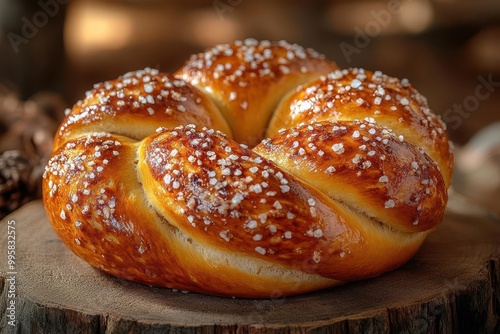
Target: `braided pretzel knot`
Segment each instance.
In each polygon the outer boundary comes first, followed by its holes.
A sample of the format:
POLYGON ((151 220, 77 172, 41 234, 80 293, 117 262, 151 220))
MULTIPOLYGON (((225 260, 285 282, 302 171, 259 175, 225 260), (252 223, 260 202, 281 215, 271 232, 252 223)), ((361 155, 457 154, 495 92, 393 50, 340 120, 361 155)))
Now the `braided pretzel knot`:
POLYGON ((221 45, 194 56, 174 75, 162 74, 152 69, 127 73, 115 80, 99 84, 70 110, 56 135, 53 153, 43 178, 44 202, 52 227, 71 250, 93 266, 113 275, 142 283, 220 295, 254 297, 296 294, 376 276, 402 265, 416 253, 426 236, 442 220, 453 166, 453 154, 441 121, 429 110, 426 100, 407 82, 359 69, 341 70, 314 51, 284 42, 259 42, 250 39, 229 45, 221 45))

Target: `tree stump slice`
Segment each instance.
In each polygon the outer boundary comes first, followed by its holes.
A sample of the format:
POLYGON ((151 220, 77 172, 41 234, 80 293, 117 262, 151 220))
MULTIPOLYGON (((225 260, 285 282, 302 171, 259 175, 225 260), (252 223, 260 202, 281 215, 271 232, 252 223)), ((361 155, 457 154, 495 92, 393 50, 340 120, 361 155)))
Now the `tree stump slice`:
POLYGON ((500 333, 500 223, 484 216, 447 213, 444 221, 435 232, 430 235, 417 255, 403 267, 374 279, 350 283, 339 287, 298 296, 256 300, 223 298, 145 286, 113 277, 96 270, 78 258, 57 238, 48 221, 42 203, 34 200, 0 222, 0 248, 2 252, 0 265, 1 313, 0 327, 2 333, 223 333, 301 333, 305 332, 324 333, 500 333), (16 240, 15 327, 8 324, 7 310, 10 300, 8 296, 11 275, 7 266, 7 225, 11 220, 15 221, 16 240))

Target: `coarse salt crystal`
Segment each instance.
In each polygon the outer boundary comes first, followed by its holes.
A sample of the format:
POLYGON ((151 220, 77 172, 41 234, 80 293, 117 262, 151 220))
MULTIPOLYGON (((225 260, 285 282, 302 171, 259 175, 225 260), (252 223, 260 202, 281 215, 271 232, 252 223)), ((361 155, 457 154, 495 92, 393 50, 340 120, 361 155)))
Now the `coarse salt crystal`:
POLYGON ((339 155, 345 152, 345 150, 343 146, 343 143, 337 143, 333 145, 331 146, 333 147, 331 147, 335 153, 339 154, 339 155))
POLYGON ((385 202, 385 206, 386 210, 387 208, 391 208, 395 207, 395 203, 394 200, 389 200, 385 202))

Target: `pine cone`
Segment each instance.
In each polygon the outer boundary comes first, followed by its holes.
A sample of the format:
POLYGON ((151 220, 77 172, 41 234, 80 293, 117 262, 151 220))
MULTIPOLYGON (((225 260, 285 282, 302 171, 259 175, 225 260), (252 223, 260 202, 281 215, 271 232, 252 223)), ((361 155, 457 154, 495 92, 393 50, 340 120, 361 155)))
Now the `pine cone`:
POLYGON ((63 115, 64 101, 57 93, 41 92, 34 95, 27 101, 22 101, 17 93, 8 89, 0 84, 0 219, 30 200, 41 197, 41 181, 44 168, 50 156, 53 138, 54 134, 63 115))
POLYGON ((36 191, 36 185, 31 178, 32 168, 25 154, 19 150, 4 151, 0 156, 0 219, 1 219, 11 212, 15 210, 34 198, 36 191))

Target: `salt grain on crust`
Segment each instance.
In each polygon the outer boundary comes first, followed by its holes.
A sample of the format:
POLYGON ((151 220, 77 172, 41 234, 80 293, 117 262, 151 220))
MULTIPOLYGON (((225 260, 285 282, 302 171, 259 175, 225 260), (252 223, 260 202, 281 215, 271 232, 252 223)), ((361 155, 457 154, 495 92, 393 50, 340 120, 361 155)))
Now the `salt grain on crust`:
POLYGON ((390 208, 394 208, 395 207, 395 203, 394 200, 387 200, 385 203, 385 207, 386 209, 390 208))
POLYGON ((331 146, 333 147, 331 147, 334 152, 340 155, 341 154, 345 152, 344 148, 343 143, 337 143, 333 145, 331 146))

